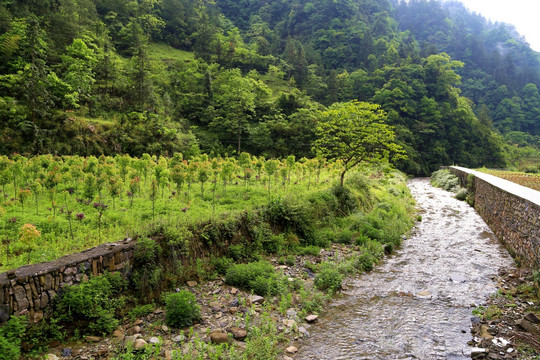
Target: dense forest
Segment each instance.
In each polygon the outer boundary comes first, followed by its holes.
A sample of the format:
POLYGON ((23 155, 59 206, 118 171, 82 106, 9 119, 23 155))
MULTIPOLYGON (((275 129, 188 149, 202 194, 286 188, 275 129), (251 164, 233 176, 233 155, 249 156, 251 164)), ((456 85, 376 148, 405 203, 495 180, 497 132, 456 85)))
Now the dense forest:
POLYGON ((489 22, 465 9, 461 3, 418 0, 324 0, 313 2, 306 0, 1 0, 0 11, 0 153, 106 155, 125 153, 133 155, 183 153, 185 158, 204 152, 216 155, 232 155, 244 151, 268 157, 314 157, 315 127, 322 111, 335 102, 358 100, 382 105, 408 157, 397 165, 411 174, 425 174, 444 164, 499 167, 506 166, 508 159, 534 152, 540 141, 540 55, 532 50, 511 25, 489 22))

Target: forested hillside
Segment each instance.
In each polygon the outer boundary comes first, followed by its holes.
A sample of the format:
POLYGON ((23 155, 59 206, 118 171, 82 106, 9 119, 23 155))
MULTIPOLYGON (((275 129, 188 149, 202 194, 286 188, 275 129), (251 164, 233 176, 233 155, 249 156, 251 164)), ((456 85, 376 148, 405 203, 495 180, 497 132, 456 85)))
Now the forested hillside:
POLYGON ((201 152, 230 155, 243 151, 268 157, 312 157, 316 126, 320 112, 333 103, 355 99, 382 105, 409 157, 397 165, 413 174, 427 173, 443 164, 457 163, 467 166, 504 166, 510 150, 514 158, 517 150, 505 144, 540 144, 540 59, 509 25, 489 23, 479 16, 468 12, 459 4, 422 1, 328 0, 317 1, 297 0, 269 1, 251 0, 5 0, 0 3, 0 153, 43 153, 91 155, 125 153, 133 155, 183 153, 186 158, 201 152))

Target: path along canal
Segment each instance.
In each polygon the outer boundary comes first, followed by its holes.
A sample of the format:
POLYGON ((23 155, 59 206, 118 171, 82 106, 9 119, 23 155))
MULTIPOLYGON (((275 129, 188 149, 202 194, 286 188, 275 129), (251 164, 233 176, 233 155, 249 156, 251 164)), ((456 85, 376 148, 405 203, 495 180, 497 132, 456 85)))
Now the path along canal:
POLYGON ((356 279, 347 284, 349 288, 309 330, 312 335, 300 348, 294 359, 470 359, 470 347, 466 344, 471 338, 470 332, 472 311, 471 304, 480 304, 496 290, 493 278, 501 267, 513 267, 513 260, 475 210, 466 203, 453 199, 453 194, 431 186, 428 179, 414 179, 409 182, 409 187, 421 210, 422 220, 395 255, 387 259, 372 272, 356 279))

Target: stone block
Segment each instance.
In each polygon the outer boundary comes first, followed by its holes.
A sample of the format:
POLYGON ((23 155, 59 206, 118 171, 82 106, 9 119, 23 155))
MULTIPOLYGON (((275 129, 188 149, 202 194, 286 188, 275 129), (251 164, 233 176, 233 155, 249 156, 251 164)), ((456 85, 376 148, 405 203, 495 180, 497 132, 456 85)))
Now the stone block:
POLYGON ((40 299, 40 309, 45 309, 49 303, 49 296, 45 292, 41 294, 40 299))
POLYGON ((13 296, 17 305, 16 307, 16 311, 20 312, 21 311, 28 308, 30 304, 26 296, 26 290, 21 286, 16 286, 13 290, 13 296))

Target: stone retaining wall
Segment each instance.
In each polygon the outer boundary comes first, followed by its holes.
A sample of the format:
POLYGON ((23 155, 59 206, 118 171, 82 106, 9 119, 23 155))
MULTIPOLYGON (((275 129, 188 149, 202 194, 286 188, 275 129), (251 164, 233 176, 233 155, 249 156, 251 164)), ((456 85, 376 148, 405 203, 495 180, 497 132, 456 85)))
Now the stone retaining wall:
POLYGON ((460 179, 462 186, 466 187, 469 174, 474 174, 474 182, 473 189, 475 193, 474 207, 510 252, 517 262, 536 269, 540 268, 540 204, 538 200, 538 192, 490 175, 459 167, 448 167, 460 179))
POLYGON ((101 274, 105 271, 120 271, 126 268, 133 260, 135 241, 128 239, 120 242, 104 244, 83 252, 66 256, 52 262, 26 266, 0 274, 0 324, 8 319, 10 315, 30 314, 30 319, 36 322, 43 318, 45 310, 49 307, 57 293, 62 287, 79 283, 92 275, 96 276, 101 274))

